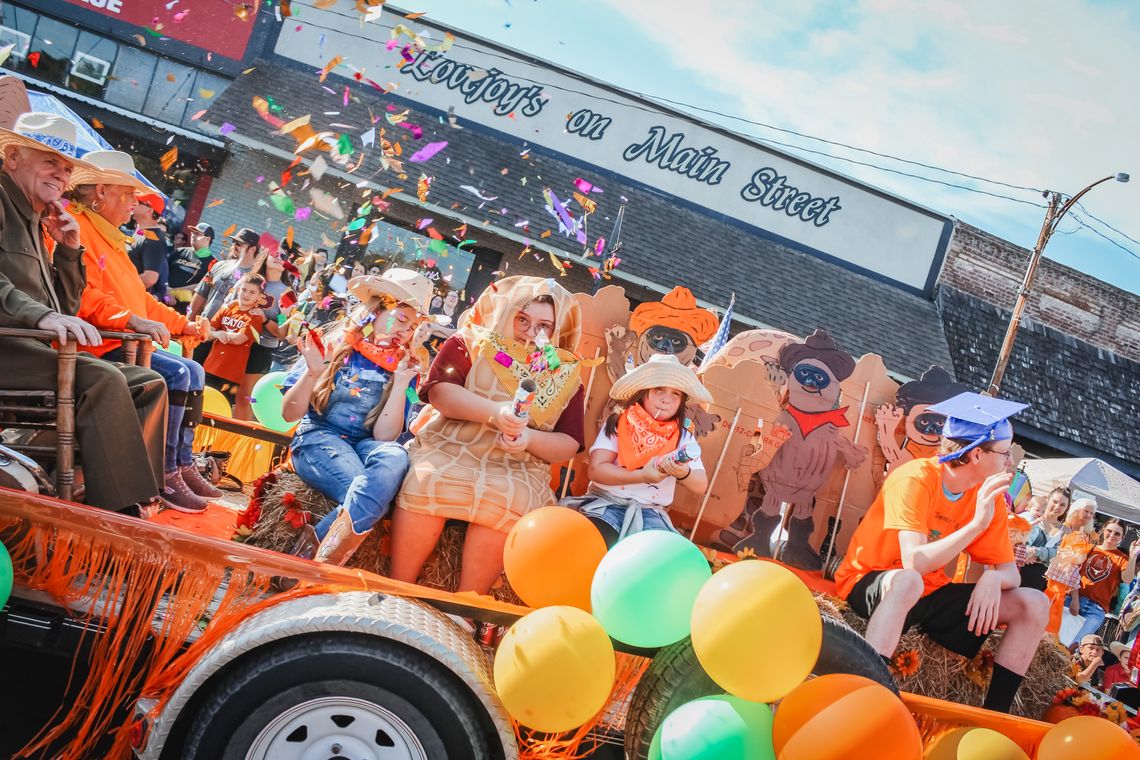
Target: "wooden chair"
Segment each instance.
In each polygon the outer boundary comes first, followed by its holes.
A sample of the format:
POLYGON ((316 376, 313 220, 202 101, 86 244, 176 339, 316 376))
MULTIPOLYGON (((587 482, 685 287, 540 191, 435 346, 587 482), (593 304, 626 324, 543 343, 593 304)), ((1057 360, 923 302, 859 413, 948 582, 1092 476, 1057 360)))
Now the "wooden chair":
MULTIPOLYGON (((55 441, 53 446, 37 444, 33 442, 5 444, 8 448, 38 461, 53 459, 56 465, 54 495, 65 500, 72 500, 74 495, 76 454, 75 378, 77 357, 77 343, 71 341, 58 346, 59 359, 56 390, 7 390, 0 379, 0 429, 17 428, 54 433, 55 441)), ((149 368, 153 348, 150 337, 143 334, 101 331, 102 338, 122 341, 125 362, 149 368)), ((54 332, 30 329, 0 328, 0 337, 23 337, 52 342, 58 338, 54 332)))

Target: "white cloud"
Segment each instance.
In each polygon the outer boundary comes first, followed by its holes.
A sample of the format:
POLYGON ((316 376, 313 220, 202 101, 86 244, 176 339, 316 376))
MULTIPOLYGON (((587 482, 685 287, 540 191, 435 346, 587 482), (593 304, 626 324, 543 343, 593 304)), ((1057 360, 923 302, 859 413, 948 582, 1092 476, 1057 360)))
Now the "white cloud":
MULTIPOLYGON (((857 5, 835 4, 836 19, 828 18, 831 6, 803 3, 762 5, 733 0, 705 0, 702 15, 670 11, 670 3, 659 0, 614 0, 609 7, 659 43, 661 57, 703 76, 709 92, 731 104, 728 110, 753 119, 874 150, 1009 182, 1070 192, 1117 169, 1140 175, 1140 104, 1135 96, 1134 77, 1140 66, 1134 42, 1140 29, 1124 12, 1089 3, 1043 4, 1026 1, 913 3, 906 0, 868 0, 857 5)), ((1039 226, 1041 213, 1031 207, 914 181, 835 161, 838 170, 941 210, 988 224, 997 234, 1039 226)), ((1087 198, 1090 210, 1139 239, 1140 182, 1101 188, 1087 198)), ((786 141, 768 130, 726 121, 738 130, 786 141)), ((1014 193, 1028 200, 1039 200, 1033 193, 1014 193)))

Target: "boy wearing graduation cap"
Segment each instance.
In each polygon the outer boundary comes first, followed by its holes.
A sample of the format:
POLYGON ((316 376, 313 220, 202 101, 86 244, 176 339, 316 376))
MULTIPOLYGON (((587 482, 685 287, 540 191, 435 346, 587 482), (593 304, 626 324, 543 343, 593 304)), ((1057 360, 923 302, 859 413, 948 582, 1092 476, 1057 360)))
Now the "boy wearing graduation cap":
POLYGON ((893 470, 851 539, 847 554, 836 574, 837 590, 857 614, 869 620, 865 639, 888 661, 904 630, 915 624, 940 645, 967 658, 975 657, 988 634, 1001 624, 1007 628, 995 655, 994 673, 983 707, 1007 713, 1041 639, 1048 620, 1048 601, 1042 592, 1021 587, 1006 524, 1004 494, 1011 481, 1010 465, 1013 430, 1008 419, 1028 406, 965 392, 928 409, 947 416, 940 456, 909 461, 893 470), (944 571, 964 551, 976 562, 990 566, 975 583, 953 583, 944 571))

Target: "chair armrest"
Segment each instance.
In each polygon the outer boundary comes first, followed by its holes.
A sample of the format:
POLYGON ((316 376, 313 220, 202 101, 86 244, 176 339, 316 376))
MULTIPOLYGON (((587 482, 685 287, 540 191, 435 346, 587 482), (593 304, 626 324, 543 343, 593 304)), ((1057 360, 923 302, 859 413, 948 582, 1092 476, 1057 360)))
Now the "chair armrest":
MULTIPOLYGON (((41 340, 58 341, 58 334, 53 331, 25 328, 0 328, 0 337, 23 337, 41 340)), ((149 341, 150 337, 145 334, 130 332, 106 331, 100 330, 100 334, 104 339, 138 341, 149 341)))

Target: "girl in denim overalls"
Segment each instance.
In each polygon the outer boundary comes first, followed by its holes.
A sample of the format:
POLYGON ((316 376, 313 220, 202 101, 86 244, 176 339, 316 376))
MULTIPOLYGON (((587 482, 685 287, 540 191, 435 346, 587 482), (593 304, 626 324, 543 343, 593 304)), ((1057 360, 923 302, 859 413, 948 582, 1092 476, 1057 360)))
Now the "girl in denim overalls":
POLYGON ((408 469, 408 455, 398 440, 404 432, 408 390, 419 370, 407 347, 419 324, 424 320, 433 289, 426 277, 410 270, 393 269, 379 276, 355 277, 348 288, 362 303, 348 316, 342 342, 330 346, 326 354, 311 332, 301 337, 298 345, 302 358, 285 379, 282 415, 288 421, 301 419, 290 448, 294 470, 307 483, 340 505, 314 527, 304 526, 293 554, 344 565, 375 524, 385 515, 408 469))

